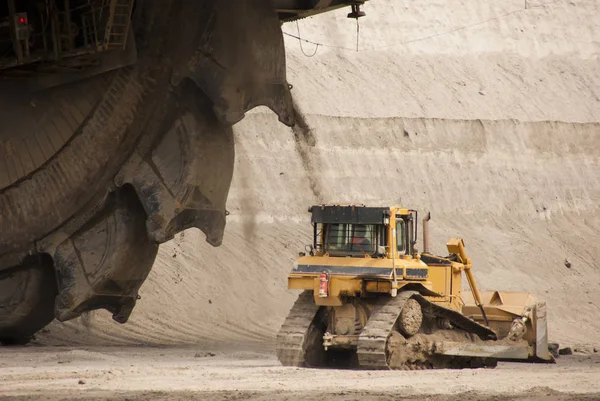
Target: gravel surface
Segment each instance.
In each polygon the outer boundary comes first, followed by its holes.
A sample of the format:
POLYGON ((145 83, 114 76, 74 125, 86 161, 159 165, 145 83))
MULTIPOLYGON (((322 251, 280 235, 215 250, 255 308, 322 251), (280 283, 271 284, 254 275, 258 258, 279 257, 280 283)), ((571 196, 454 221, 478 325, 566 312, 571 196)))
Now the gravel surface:
POLYGON ((412 371, 364 371, 282 368, 271 353, 259 348, 255 352, 191 348, 105 347, 78 348, 29 346, 24 348, 4 349, 0 361, 0 400, 59 400, 92 399, 138 400, 280 400, 390 400, 395 399, 418 400, 438 399, 438 395, 444 395, 444 399, 454 401, 495 400, 546 400, 555 401, 600 399, 600 354, 562 356, 555 365, 512 363, 500 363, 496 369, 412 371))

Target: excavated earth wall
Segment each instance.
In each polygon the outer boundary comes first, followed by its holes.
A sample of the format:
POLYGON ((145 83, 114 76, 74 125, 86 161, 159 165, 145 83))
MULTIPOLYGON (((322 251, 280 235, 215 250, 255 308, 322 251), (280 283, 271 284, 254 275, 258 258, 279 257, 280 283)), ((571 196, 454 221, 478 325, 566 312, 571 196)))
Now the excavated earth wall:
MULTIPOLYGON (((293 130, 281 125, 268 109, 255 109, 236 128, 236 169, 228 203, 230 214, 222 247, 212 248, 198 231, 189 230, 161 248, 157 261, 141 293, 142 298, 127 325, 120 326, 110 321, 107 312, 97 312, 64 325, 54 324, 37 338, 41 343, 250 344, 272 347, 274 336, 297 295, 286 289, 286 276, 298 251, 310 242, 309 205, 321 202, 358 202, 374 205, 396 204, 432 213, 432 250, 445 255, 444 242, 451 236, 464 237, 480 288, 532 292, 548 301, 550 340, 570 344, 597 344, 600 320, 600 27, 597 23, 600 7, 597 1, 529 2, 526 10, 522 1, 497 2, 430 0, 424 1, 372 0, 364 7, 369 16, 360 20, 360 51, 356 53, 356 25, 343 11, 282 26, 284 31, 321 44, 313 58, 305 56, 295 38, 287 37, 288 72, 302 123, 293 130)), ((310 56, 316 46, 303 42, 303 50, 310 56)))

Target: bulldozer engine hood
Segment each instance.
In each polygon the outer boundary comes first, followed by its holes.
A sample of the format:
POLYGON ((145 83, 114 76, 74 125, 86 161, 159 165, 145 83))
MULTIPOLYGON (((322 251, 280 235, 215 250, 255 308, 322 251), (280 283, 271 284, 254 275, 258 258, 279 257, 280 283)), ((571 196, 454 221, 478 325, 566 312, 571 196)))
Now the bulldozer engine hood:
MULTIPOLYGON (((302 256, 297 260, 290 274, 293 276, 317 276, 324 272, 334 276, 339 276, 393 280, 393 268, 392 261, 388 259, 370 258, 358 258, 318 256, 302 256)), ((396 259, 396 272, 399 278, 401 277, 413 280, 426 281, 428 278, 428 266, 422 262, 414 259, 396 259)))

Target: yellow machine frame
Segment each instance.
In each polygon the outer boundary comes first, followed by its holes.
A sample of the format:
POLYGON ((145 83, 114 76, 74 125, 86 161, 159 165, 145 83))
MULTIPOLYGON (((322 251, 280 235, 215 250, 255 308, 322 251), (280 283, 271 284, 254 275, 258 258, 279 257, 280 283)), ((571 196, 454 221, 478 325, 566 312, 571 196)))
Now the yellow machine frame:
MULTIPOLYGON (((493 291, 480 293, 472 271, 472 262, 466 253, 463 239, 451 238, 446 245, 450 257, 433 256, 427 252, 427 225, 429 214, 423 221, 425 252, 419 253, 412 246, 407 254, 398 254, 396 228, 398 222, 417 215, 415 211, 398 207, 389 207, 389 216, 382 221, 387 231, 385 253, 378 253, 376 257, 369 255, 362 257, 342 257, 329 255, 323 247, 311 247, 310 254, 301 253, 288 278, 288 289, 313 291, 315 305, 330 307, 342 307, 348 298, 357 297, 366 298, 389 293, 393 298, 402 290, 417 291, 431 302, 453 310, 489 327, 499 334, 499 338, 507 336, 517 320, 521 321, 526 332, 524 337, 533 347, 529 352, 529 357, 537 357, 543 360, 553 360, 547 348, 546 311, 545 302, 537 302, 531 294, 493 291), (327 275, 327 297, 318 296, 323 272, 327 275), (462 291, 462 275, 463 271, 471 291, 462 291)), ((324 229, 318 234, 315 223, 315 236, 324 245, 324 229)), ((353 210, 364 206, 350 206, 353 210)), ((411 237, 412 245, 417 242, 411 237)))

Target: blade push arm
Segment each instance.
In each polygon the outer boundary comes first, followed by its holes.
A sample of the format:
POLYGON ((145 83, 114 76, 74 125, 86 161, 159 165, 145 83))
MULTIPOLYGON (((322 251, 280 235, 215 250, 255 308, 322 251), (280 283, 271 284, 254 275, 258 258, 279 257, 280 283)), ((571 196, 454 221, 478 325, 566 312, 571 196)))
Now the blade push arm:
POLYGON ((459 260, 464 266, 464 271, 476 304, 481 310, 485 324, 489 326, 488 320, 484 310, 481 295, 478 289, 472 270, 472 260, 468 257, 464 248, 464 241, 459 238, 453 238, 448 241, 447 246, 448 251, 452 254, 456 254, 458 256, 459 260))

